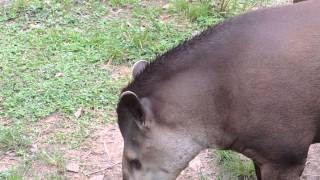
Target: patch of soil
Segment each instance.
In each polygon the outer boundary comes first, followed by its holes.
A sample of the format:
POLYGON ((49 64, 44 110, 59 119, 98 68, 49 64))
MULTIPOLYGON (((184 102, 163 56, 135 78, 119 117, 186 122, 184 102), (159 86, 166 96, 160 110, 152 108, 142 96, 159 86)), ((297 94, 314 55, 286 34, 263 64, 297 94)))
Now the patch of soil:
POLYGON ((69 179, 77 179, 81 177, 85 179, 90 179, 92 178, 97 179, 101 177, 105 177, 102 179, 108 179, 112 180, 121 179, 121 158, 123 148, 122 137, 119 130, 113 126, 108 126, 106 127, 102 126, 97 128, 93 136, 93 139, 88 142, 84 145, 78 150, 74 150, 66 153, 65 156, 71 162, 75 163, 79 163, 80 167, 80 173, 68 172, 67 177, 69 179))
MULTIPOLYGON (((37 134, 37 138, 31 145, 29 149, 29 151, 30 155, 36 153, 40 149, 46 147, 45 142, 47 139, 48 134, 49 134, 54 131, 57 127, 58 122, 64 119, 60 114, 56 113, 52 113, 52 114, 48 116, 48 117, 41 120, 35 126, 30 126, 29 128, 34 128, 37 134)), ((13 167, 15 167, 21 163, 22 157, 19 156, 13 151, 2 152, 4 153, 2 155, 0 150, 0 172, 4 172, 9 170, 13 167)), ((0 123, 4 126, 11 126, 10 120, 6 119, 0 119, 0 123)), ((37 170, 42 171, 37 167, 37 170)), ((45 168, 49 170, 49 167, 45 168)), ((43 167, 39 166, 39 168, 43 167)))
MULTIPOLYGON (((123 142, 121 134, 117 126, 114 125, 105 127, 103 126, 97 128, 96 132, 93 136, 94 138, 89 142, 78 150, 69 151, 65 155, 69 162, 75 163, 80 165, 80 172, 77 173, 73 172, 68 172, 67 175, 68 179, 97 179, 103 177, 102 179, 107 180, 118 180, 122 179, 122 175, 121 166, 122 156, 123 142)), ((200 177, 205 177, 208 179, 214 179, 215 175, 215 169, 210 162, 210 158, 207 150, 201 153, 189 163, 189 167, 182 172, 178 179, 179 180, 200 179, 200 177)))
POLYGON ((0 0, 0 5, 2 6, 6 5, 11 1, 9 0, 0 0))
POLYGON ((6 152, 2 155, 0 155, 0 172, 4 172, 10 170, 12 166, 13 167, 17 165, 18 165, 21 160, 21 158, 17 156, 15 152, 11 151, 7 151, 9 152, 6 152))
POLYGON ((126 79, 131 76, 131 68, 125 65, 117 65, 116 67, 114 64, 113 66, 111 60, 100 66, 100 68, 105 70, 109 73, 111 78, 116 81, 118 80, 125 79, 126 79))
POLYGON ((142 0, 141 5, 146 7, 151 6, 163 7, 164 6, 169 3, 169 0, 155 0, 157 1, 153 0, 149 1, 151 0, 147 1, 143 1, 142 0))
POLYGON ((55 113, 52 113, 47 117, 38 121, 34 127, 29 127, 34 129, 37 135, 37 136, 36 140, 32 143, 31 152, 36 152, 38 148, 44 148, 48 146, 47 140, 48 140, 49 135, 58 131, 68 132, 71 131, 72 123, 69 119, 63 116, 57 112, 53 112, 55 113))
MULTIPOLYGON (((11 123, 9 119, 4 118, 0 118, 0 125, 6 127, 7 127, 11 126, 11 123)), ((1 110, 1 109, 0 108, 0 110, 1 110)))
POLYGON ((200 179, 204 179, 204 178, 209 180, 215 179, 215 178, 217 175, 217 170, 213 165, 212 161, 212 157, 210 157, 209 152, 208 150, 204 150, 190 162, 189 161, 189 166, 183 171, 181 173, 177 180, 189 180, 200 179))

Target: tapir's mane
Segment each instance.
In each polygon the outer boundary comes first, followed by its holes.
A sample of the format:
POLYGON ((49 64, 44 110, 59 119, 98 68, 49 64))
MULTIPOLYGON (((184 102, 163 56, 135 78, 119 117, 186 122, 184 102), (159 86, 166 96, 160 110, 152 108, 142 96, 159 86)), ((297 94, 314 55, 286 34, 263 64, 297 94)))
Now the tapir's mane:
POLYGON ((135 77, 132 82, 129 83, 128 86, 123 89, 122 92, 127 91, 131 91, 136 93, 139 97, 147 95, 148 93, 146 89, 148 85, 150 86, 153 82, 158 81, 164 77, 162 76, 168 75, 168 73, 172 72, 179 69, 177 66, 187 63, 188 62, 181 62, 181 58, 178 57, 190 53, 190 49, 194 48, 203 41, 207 40, 209 36, 213 36, 228 24, 232 21, 228 20, 226 21, 210 27, 199 33, 191 38, 186 40, 182 43, 169 50, 163 54, 159 55, 144 68, 144 70, 135 77))

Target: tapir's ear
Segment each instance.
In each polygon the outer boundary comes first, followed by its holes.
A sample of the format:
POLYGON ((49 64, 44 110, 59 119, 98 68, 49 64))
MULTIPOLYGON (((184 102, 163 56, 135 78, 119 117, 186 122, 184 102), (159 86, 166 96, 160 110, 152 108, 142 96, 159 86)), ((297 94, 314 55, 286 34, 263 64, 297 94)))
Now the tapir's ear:
POLYGON ((140 73, 142 72, 148 63, 148 62, 144 60, 141 60, 137 62, 133 65, 132 70, 132 74, 134 78, 140 73))
POLYGON ((129 91, 126 91, 121 94, 117 109, 118 119, 118 123, 122 132, 125 131, 125 130, 129 123, 135 122, 138 127, 142 129, 145 124, 145 113, 144 108, 141 103, 137 95, 133 92, 129 91))

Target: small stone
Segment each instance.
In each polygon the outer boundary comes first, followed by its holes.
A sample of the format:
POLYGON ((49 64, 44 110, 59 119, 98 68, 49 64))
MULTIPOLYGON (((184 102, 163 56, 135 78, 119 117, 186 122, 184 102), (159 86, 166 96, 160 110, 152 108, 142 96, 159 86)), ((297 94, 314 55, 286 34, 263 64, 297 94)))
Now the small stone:
POLYGON ((38 147, 37 144, 32 144, 30 150, 32 153, 36 153, 38 151, 38 147))
POLYGON ((192 34, 192 36, 196 36, 200 34, 200 31, 194 31, 192 34))
POLYGON ((64 77, 64 73, 60 72, 58 73, 57 74, 56 72, 55 77, 64 77))
POLYGON ((70 172, 73 172, 78 173, 80 168, 79 164, 77 163, 71 162, 66 165, 66 170, 70 172))
POLYGON ((84 110, 81 106, 74 114, 74 116, 77 118, 79 118, 83 115, 84 111, 84 110))
POLYGON ((164 9, 168 9, 172 7, 173 6, 169 3, 168 3, 163 6, 161 7, 164 9))
POLYGON ((189 168, 190 168, 195 171, 198 171, 201 167, 201 161, 199 157, 200 156, 196 156, 193 160, 189 162, 189 168))

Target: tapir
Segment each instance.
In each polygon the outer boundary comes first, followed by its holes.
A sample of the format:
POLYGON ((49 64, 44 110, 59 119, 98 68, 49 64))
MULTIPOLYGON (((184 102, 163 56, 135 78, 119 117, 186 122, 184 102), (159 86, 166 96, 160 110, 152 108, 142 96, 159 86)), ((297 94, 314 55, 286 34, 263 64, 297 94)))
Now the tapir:
POLYGON ((117 107, 118 124, 124 140, 123 161, 123 180, 173 180, 201 150, 211 148, 232 150, 243 154, 253 160, 258 180, 297 180, 301 175, 305 164, 309 146, 314 143, 320 142, 320 0, 309 0, 285 6, 253 11, 233 18, 214 26, 210 27, 199 34, 159 56, 149 63, 142 61, 136 63, 133 69, 133 80, 122 90, 117 107))

